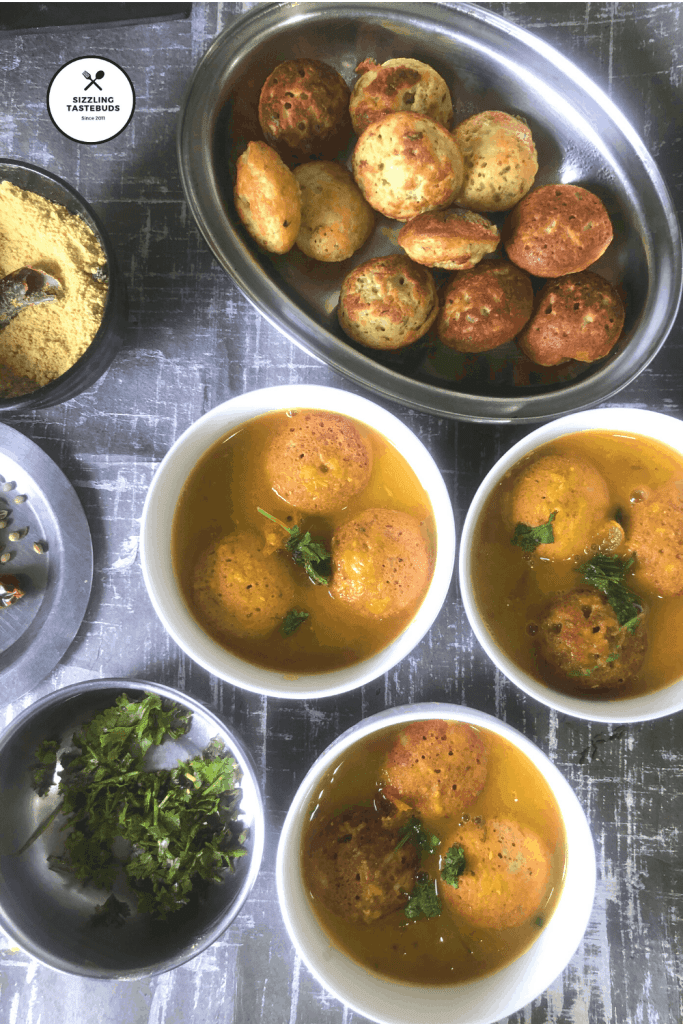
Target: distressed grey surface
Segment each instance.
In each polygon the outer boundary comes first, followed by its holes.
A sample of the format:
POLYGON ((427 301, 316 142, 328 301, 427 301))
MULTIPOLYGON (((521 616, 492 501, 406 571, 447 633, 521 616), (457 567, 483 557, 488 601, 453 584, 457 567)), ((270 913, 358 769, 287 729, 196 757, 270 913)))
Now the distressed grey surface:
MULTIPOLYGON (((597 899, 585 939, 563 975, 534 1003, 509 1019, 511 1024, 674 1024, 682 1020, 683 854, 683 715, 628 728, 603 728, 551 713, 516 690, 487 663, 466 622, 456 583, 432 630, 408 659, 386 676, 346 696, 302 703, 260 698, 221 683, 188 661, 164 633, 146 596, 137 555, 139 522, 146 490, 160 459, 184 428, 217 403, 252 388, 301 381, 349 388, 346 382, 290 344, 253 311, 212 257, 188 215, 179 184, 174 147, 178 106, 193 67, 216 34, 244 9, 238 4, 194 4, 191 21, 0 36, 0 153, 34 162, 68 179, 99 211, 116 246, 130 293, 130 328, 121 353, 98 386, 68 404, 11 421, 56 461, 77 489, 92 530, 95 558, 94 590, 81 630, 56 670, 27 697, 0 709, 0 724, 5 724, 34 699, 68 683, 97 676, 144 677, 189 691, 229 718, 252 750, 260 770, 269 828, 263 871, 245 908, 224 937, 184 968, 140 984, 97 982, 61 976, 41 966, 0 938, 0 1024, 177 1024, 197 1021, 278 1024, 359 1024, 363 1020, 326 995, 295 957, 277 909, 273 867, 277 838, 290 799, 312 760, 347 726, 385 706, 430 699, 457 701, 500 716, 540 745, 568 778, 587 811, 595 838, 598 864, 597 899), (138 107, 125 133, 100 146, 78 146, 55 130, 45 108, 46 85, 68 59, 93 53, 111 58, 124 67, 135 83, 138 107)), ((677 3, 490 4, 491 8, 554 44, 605 89, 648 143, 681 213, 683 206, 683 8, 677 3)), ((387 405, 414 429, 433 454, 451 490, 458 528, 479 481, 498 456, 529 429, 460 424, 387 405)), ((683 417, 682 318, 653 364, 611 404, 649 407, 683 417)))

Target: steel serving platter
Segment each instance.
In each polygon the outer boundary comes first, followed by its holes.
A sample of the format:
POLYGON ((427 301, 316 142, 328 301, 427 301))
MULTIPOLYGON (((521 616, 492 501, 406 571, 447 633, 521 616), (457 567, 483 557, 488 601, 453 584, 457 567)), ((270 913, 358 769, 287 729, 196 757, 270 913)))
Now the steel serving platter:
POLYGON ((545 42, 478 5, 414 3, 398 4, 260 4, 232 23, 214 42, 197 66, 183 105, 177 136, 182 181, 189 204, 208 245, 245 295, 267 319, 295 343, 359 385, 414 408, 460 419, 487 422, 530 422, 570 412, 607 399, 636 377, 660 349, 675 319, 681 293, 681 241, 677 218, 664 183, 642 140, 607 96, 579 69, 545 42), (341 282, 350 269, 369 258, 395 250, 399 223, 380 217, 373 239, 350 259, 338 264, 318 263, 295 249, 282 257, 262 252, 239 223, 232 196, 235 161, 251 139, 262 139, 258 121, 258 97, 265 78, 282 59, 311 56, 332 64, 352 86, 358 62, 369 56, 380 62, 399 56, 417 58, 435 67, 451 87, 457 122, 481 110, 500 109, 523 116, 531 126, 540 159, 536 185, 576 182, 601 196, 615 227, 615 241, 594 268, 618 287, 626 303, 626 324, 622 340, 608 358, 589 366, 573 363, 549 370, 532 365, 512 343, 481 357, 446 351, 432 335, 399 353, 374 353, 349 341, 336 323, 336 305, 341 282))
POLYGON ((93 575, 93 553, 89 526, 75 490, 64 474, 40 447, 13 428, 0 423, 0 507, 9 511, 8 526, 0 532, 0 544, 11 557, 7 563, 0 565, 0 574, 16 575, 26 595, 12 606, 0 609, 0 706, 10 703, 36 686, 60 660, 73 640, 85 614, 90 595, 93 575), (19 541, 10 542, 9 534, 29 529, 19 541), (45 547, 44 553, 35 552, 32 545, 37 542, 45 547), (16 497, 27 499, 17 504, 16 497))

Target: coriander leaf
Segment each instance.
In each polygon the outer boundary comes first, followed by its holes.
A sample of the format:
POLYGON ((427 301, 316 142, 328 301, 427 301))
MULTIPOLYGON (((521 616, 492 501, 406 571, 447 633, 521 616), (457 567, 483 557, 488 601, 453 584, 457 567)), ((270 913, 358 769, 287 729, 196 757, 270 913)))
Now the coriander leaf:
POLYGON ((642 608, 639 598, 625 587, 624 578, 634 562, 633 556, 624 562, 617 556, 598 553, 588 561, 578 566, 576 571, 582 574, 586 583, 602 592, 614 611, 620 626, 633 635, 640 619, 642 608))
POLYGON ((312 540, 310 532, 306 531, 302 536, 299 526, 288 527, 278 519, 258 506, 257 511, 286 531, 291 536, 286 545, 286 550, 291 554, 295 564, 302 566, 313 583, 327 586, 330 582, 331 570, 331 556, 322 543, 312 540))
POLYGON ((93 926, 111 926, 120 927, 124 924, 125 920, 130 914, 130 907, 125 903, 119 900, 112 893, 104 903, 95 907, 95 910, 90 920, 93 926))
POLYGON ((632 636, 638 624, 641 620, 642 616, 642 612, 640 610, 634 617, 622 624, 622 627, 626 632, 627 630, 632 636))
POLYGON ((293 536, 287 543, 287 549, 292 555, 295 564, 301 564, 314 584, 329 585, 331 573, 331 556, 326 550, 323 544, 312 540, 308 530, 302 537, 293 536))
POLYGON ((430 918, 441 915, 441 902, 436 892, 434 881, 426 873, 421 873, 418 877, 414 888, 409 896, 408 902, 404 909, 405 916, 410 920, 417 920, 421 917, 430 918))
POLYGON ((281 627, 281 631, 284 636, 290 636, 309 616, 310 613, 293 609, 286 614, 281 627))
POLYGON ((57 764, 57 755, 61 742, 57 739, 46 739, 39 745, 35 756, 36 760, 31 770, 31 786, 41 796, 45 796, 53 782, 57 764))
POLYGON ((430 854, 434 852, 440 844, 439 836, 427 834, 420 820, 417 816, 412 816, 399 830, 399 834, 400 840, 395 849, 397 851, 406 843, 410 841, 421 851, 425 851, 430 854))
POLYGON ((441 870, 441 877, 443 881, 455 888, 459 887, 459 877, 463 872, 466 866, 464 849, 462 845, 457 843, 449 848, 444 858, 441 870))
POLYGON ((547 523, 534 527, 521 523, 517 523, 511 542, 514 545, 520 546, 522 550, 528 553, 534 552, 537 546, 541 544, 549 544, 554 543, 554 532, 552 524, 558 512, 552 512, 549 517, 547 523))

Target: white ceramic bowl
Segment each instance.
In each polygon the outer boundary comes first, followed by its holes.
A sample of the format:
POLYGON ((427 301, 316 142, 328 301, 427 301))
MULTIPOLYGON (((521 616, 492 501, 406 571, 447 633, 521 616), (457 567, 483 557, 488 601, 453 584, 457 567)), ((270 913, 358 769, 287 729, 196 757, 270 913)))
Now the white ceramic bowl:
POLYGON ((541 426, 511 448, 493 467, 479 486, 468 511, 462 531, 459 562, 459 580, 464 607, 472 629, 487 654, 504 675, 528 694, 551 708, 588 720, 618 723, 646 721, 671 714, 683 708, 683 664, 680 678, 665 688, 652 693, 611 700, 570 696, 551 689, 522 670, 493 639, 477 607, 472 586, 472 569, 475 556, 472 549, 473 536, 478 519, 491 493, 505 475, 518 461, 541 445, 568 434, 590 430, 604 430, 652 438, 683 454, 683 422, 667 415, 642 409, 618 407, 583 411, 556 420, 541 426))
POLYGON ((163 460, 152 481, 143 510, 141 530, 141 560, 144 579, 155 610, 170 635, 191 658, 215 676, 256 693, 291 698, 322 697, 342 693, 369 682, 391 669, 414 648, 430 627, 444 603, 453 574, 456 541, 452 505, 443 479, 431 455, 410 429, 397 418, 369 400, 338 389, 313 385, 285 385, 251 392, 232 399, 205 414, 178 439, 163 460), (319 409, 347 415, 378 431, 404 456, 430 499, 436 524, 437 546, 433 579, 416 614, 401 634, 376 655, 343 669, 297 676, 253 665, 225 650, 202 629, 183 601, 174 573, 171 556, 171 530, 177 502, 188 476, 202 455, 213 443, 240 424, 269 412, 296 408, 319 409))
POLYGON ((327 748, 309 771, 294 798, 284 824, 277 853, 276 878, 279 901, 285 924, 296 950, 320 984, 355 1011, 383 1024, 490 1024, 518 1011, 544 991, 561 972, 579 946, 590 916, 595 890, 595 857, 591 834, 584 812, 568 783, 542 752, 519 732, 493 717, 482 712, 450 704, 426 703, 389 709, 368 718, 345 732, 327 748), (496 973, 474 981, 448 986, 420 986, 387 980, 371 973, 330 944, 312 909, 302 879, 300 849, 310 801, 319 788, 323 776, 341 753, 372 733, 398 723, 429 719, 442 719, 465 722, 501 735, 525 754, 546 779, 558 803, 566 831, 567 861, 564 885, 554 913, 532 946, 518 959, 496 973))

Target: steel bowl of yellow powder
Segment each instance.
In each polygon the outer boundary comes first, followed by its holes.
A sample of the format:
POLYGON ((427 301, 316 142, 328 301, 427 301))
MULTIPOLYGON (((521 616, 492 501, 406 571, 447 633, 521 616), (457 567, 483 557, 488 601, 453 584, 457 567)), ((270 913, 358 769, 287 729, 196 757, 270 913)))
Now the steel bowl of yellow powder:
POLYGON ((104 373, 119 349, 125 328, 125 291, 112 246, 98 217, 79 193, 61 179, 40 168, 15 161, 0 161, 0 280, 26 266, 48 275, 60 283, 47 301, 24 308, 0 329, 0 416, 45 407, 66 401, 86 390, 104 373))

